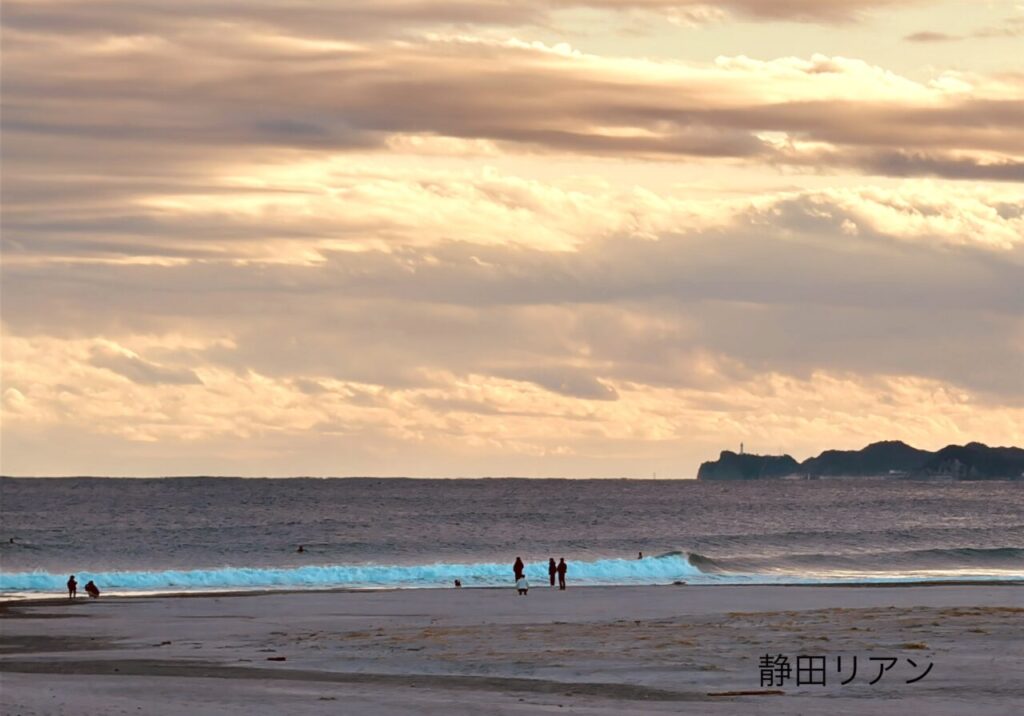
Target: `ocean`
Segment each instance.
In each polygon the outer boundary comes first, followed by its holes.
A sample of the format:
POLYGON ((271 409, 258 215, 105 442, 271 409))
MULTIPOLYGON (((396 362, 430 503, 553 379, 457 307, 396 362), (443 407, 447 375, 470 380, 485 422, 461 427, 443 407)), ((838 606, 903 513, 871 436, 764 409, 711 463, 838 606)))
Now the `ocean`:
POLYGON ((512 585, 512 561, 522 555, 532 586, 547 586, 547 558, 567 559, 569 585, 878 582, 929 580, 1024 580, 1024 482, 945 483, 873 480, 727 483, 661 480, 389 479, 254 479, 197 477, 153 479, 66 478, 48 479, 0 478, 0 596, 21 597, 63 593, 68 574, 75 574, 80 585, 91 579, 107 594, 225 590, 444 587, 459 578, 465 587, 512 585))

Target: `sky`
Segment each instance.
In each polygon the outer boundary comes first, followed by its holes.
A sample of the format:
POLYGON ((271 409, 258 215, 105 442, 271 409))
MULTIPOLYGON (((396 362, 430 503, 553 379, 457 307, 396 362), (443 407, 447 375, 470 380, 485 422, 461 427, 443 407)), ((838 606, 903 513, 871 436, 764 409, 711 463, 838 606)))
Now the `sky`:
POLYGON ((6 0, 2 17, 2 473, 10 475, 314 475, 688 477, 724 448, 804 457, 896 438, 930 450, 955 442, 1024 445, 1024 2, 1013 1, 843 0, 298 0, 6 0))

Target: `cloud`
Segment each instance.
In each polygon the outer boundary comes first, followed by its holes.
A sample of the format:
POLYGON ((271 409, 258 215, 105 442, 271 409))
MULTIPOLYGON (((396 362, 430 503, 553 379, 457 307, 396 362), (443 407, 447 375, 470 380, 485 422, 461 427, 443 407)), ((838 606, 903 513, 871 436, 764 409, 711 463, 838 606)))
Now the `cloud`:
POLYGON ((949 179, 980 180, 1014 182, 1024 182, 1024 161, 1007 160, 981 161, 975 159, 958 157, 943 153, 930 155, 899 151, 885 152, 850 153, 848 161, 853 165, 869 173, 893 177, 940 177, 949 179))
MULTIPOLYGON (((456 475, 491 474, 609 476, 650 474, 651 467, 663 476, 692 477, 698 462, 734 436, 756 450, 784 449, 802 457, 817 452, 822 444, 853 448, 885 434, 931 448, 940 446, 936 433, 961 442, 973 436, 996 442, 1020 442, 1024 411, 1019 408, 976 409, 970 395, 936 382, 909 377, 868 380, 827 372, 800 379, 768 374, 712 395, 684 389, 629 387, 617 401, 580 401, 520 383, 479 376, 449 378, 432 388, 381 390, 373 411, 348 402, 344 389, 311 397, 263 375, 211 373, 207 388, 186 392, 167 386, 140 394, 123 381, 90 381, 86 398, 66 399, 52 382, 38 381, 33 387, 33 404, 13 421, 4 413, 5 473, 74 474, 85 464, 98 474, 125 475, 209 473, 253 475, 336 474, 456 475), (62 451, 41 449, 59 442, 62 451)), ((82 369, 77 363, 51 361, 52 345, 36 355, 48 367, 65 366, 50 378, 58 381, 82 369)))
MULTIPOLYGON (((320 260, 310 263, 193 260, 182 264, 123 264, 116 262, 26 262, 5 267, 5 319, 14 335, 109 336, 174 332, 227 338, 200 348, 176 349, 124 346, 160 365, 188 366, 205 381, 208 369, 290 380, 306 395, 325 379, 403 389, 433 386, 439 374, 478 375, 533 383, 555 393, 587 400, 621 398, 623 384, 656 385, 712 391, 766 372, 805 377, 821 370, 843 370, 859 376, 915 375, 976 392, 990 400, 1019 400, 1024 394, 1019 373, 1024 296, 1024 229, 1020 203, 968 189, 944 193, 924 184, 919 190, 895 193, 874 189, 795 193, 730 207, 730 216, 701 220, 662 198, 603 195, 573 198, 581 207, 616 207, 590 219, 616 230, 584 237, 570 250, 507 242, 474 241, 474 224, 464 237, 416 241, 417 202, 404 203, 411 219, 407 243, 354 250, 318 249, 320 260), (641 233, 630 234, 625 219, 642 208, 652 210, 641 233)), ((498 206, 513 201, 539 215, 556 214, 563 197, 524 185, 484 174, 477 186, 498 206)), ((172 380, 171 375, 102 353, 98 360, 140 381, 172 380)), ((424 206, 445 215, 444 204, 427 193, 424 206)), ((449 184, 451 198, 473 195, 449 184)))
POLYGON ((904 40, 917 43, 940 43, 958 41, 964 39, 962 35, 955 35, 943 32, 925 31, 920 31, 905 36, 904 40))
MULTIPOLYGON (((168 181, 154 166, 184 176, 249 155, 276 162, 282 153, 389 151, 397 137, 421 136, 488 145, 506 153, 609 157, 663 162, 724 160, 751 166, 814 166, 823 170, 1020 182, 1023 147, 1020 85, 1004 78, 947 73, 919 82, 858 59, 820 55, 759 60, 736 55, 705 64, 597 56, 568 47, 467 32, 431 32, 414 36, 315 41, 304 24, 289 35, 283 28, 243 23, 227 34, 218 30, 217 5, 187 20, 189 32, 172 22, 156 25, 113 45, 107 34, 73 40, 42 23, 30 27, 16 8, 6 44, 4 131, 15 140, 4 147, 16 194, 46 191, 42 176, 97 174, 146 182, 168 181), (796 152, 778 142, 811 147, 796 152)), ((143 5, 125 16, 163 17, 154 7, 143 5)), ((835 10, 867 7, 865 3, 825 4, 835 10)), ((107 22, 104 6, 96 6, 97 24, 107 22)), ((406 5, 384 5, 391 11, 410 11, 406 5)))
MULTIPOLYGON (((287 11, 267 2, 14 2, 4 11, 3 401, 5 472, 175 472, 437 474, 639 474, 698 462, 734 438, 805 453, 893 436, 931 447, 956 439, 1019 442, 1024 421, 1024 241, 1022 84, 1013 72, 928 69, 911 74, 837 52, 800 57, 749 57, 738 47, 715 60, 685 61, 604 55, 582 50, 611 43, 563 31, 584 8, 607 24, 658 17, 692 24, 746 19, 845 24, 911 3, 771 1, 400 2, 292 3, 287 11)), ((796 31, 761 21, 758 32, 796 31)))
MULTIPOLYGON (((534 181, 489 169, 456 171, 382 169, 370 156, 356 161, 337 158, 232 166, 223 176, 206 176, 200 185, 146 187, 137 196, 126 183, 125 195, 66 201, 59 213, 47 216, 43 208, 49 200, 8 201, 5 207, 5 245, 7 261, 37 262, 102 261, 185 265, 193 261, 211 262, 211 272, 223 261, 317 264, 331 251, 392 251, 455 242, 477 245, 527 246, 548 251, 569 251, 596 240, 617 236, 652 239, 672 232, 721 229, 750 200, 707 199, 686 189, 662 194, 574 176, 555 182, 534 181)), ((1012 189, 922 183, 896 192, 861 190, 820 194, 822 201, 840 203, 849 214, 837 219, 835 230, 845 221, 864 228, 880 220, 885 234, 910 240, 1006 248, 1020 242, 1019 198, 1012 189)), ((479 255, 470 269, 487 268, 487 257, 479 255)), ((400 252, 388 260, 401 261, 400 252)))
POLYGON ((754 17, 781 20, 793 20, 815 22, 823 21, 827 22, 848 21, 861 17, 865 12, 921 4, 912 0, 739 0, 726 0, 716 3, 691 2, 686 4, 719 5, 754 17))
POLYGON ((558 394, 588 400, 617 400, 619 396, 618 392, 610 385, 595 378, 584 371, 565 366, 554 366, 545 368, 514 371, 506 377, 516 377, 527 380, 558 394))
POLYGON ((27 0, 12 0, 5 4, 4 24, 23 32, 55 32, 81 35, 114 34, 133 38, 133 42, 150 41, 164 32, 185 32, 216 25, 223 27, 276 27, 287 33, 319 39, 363 38, 404 32, 410 28, 548 25, 560 10, 577 9, 618 12, 641 11, 676 18, 681 16, 690 20, 717 19, 725 12, 758 19, 828 23, 849 22, 876 11, 924 4, 923 0, 558 0, 554 3, 537 0, 428 0, 405 2, 398 0, 349 0, 345 2, 292 2, 285 12, 277 3, 260 0, 242 3, 225 0, 211 2, 154 0, 86 2, 80 0, 40 3, 27 0))
POLYGON ((1012 39, 1024 36, 1024 16, 1018 4, 1018 14, 1007 18, 997 25, 984 27, 972 33, 971 37, 983 39, 1012 39))
POLYGON ((977 39, 1014 39, 1024 35, 1024 15, 1019 14, 1004 19, 1000 24, 982 27, 968 33, 956 34, 928 31, 915 32, 904 37, 906 41, 921 43, 941 43, 977 39))
POLYGON ((94 349, 90 361, 92 365, 112 371, 140 385, 182 385, 203 383, 193 371, 185 368, 171 368, 151 363, 132 353, 101 347, 94 349))

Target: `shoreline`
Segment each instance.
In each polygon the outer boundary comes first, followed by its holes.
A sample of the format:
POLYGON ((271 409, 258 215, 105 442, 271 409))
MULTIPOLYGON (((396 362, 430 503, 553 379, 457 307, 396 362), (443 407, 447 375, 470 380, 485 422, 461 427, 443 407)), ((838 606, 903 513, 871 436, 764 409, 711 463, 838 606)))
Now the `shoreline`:
MULTIPOLYGON (((404 593, 457 591, 498 591, 515 590, 511 582, 508 586, 484 585, 457 588, 450 586, 396 587, 373 587, 361 588, 341 587, 242 589, 127 593, 121 592, 104 594, 97 600, 90 600, 85 594, 73 600, 65 596, 46 596, 6 597, 0 594, 0 610, 10 607, 25 607, 66 605, 102 601, 131 601, 145 599, 171 599, 249 597, 307 594, 335 594, 404 593)), ((988 580, 966 579, 872 582, 832 582, 810 583, 805 582, 755 583, 689 584, 685 582, 669 584, 616 584, 612 585, 590 584, 571 585, 572 590, 609 589, 679 589, 683 587, 720 589, 801 588, 897 589, 907 587, 1024 587, 1024 577, 1017 579, 996 579, 988 580)), ((552 588, 543 584, 531 588, 542 591, 552 588)))
POLYGON ((247 592, 228 599, 224 593, 90 600, 51 599, 4 605, 0 612, 0 712, 26 716, 69 712, 147 713, 153 716, 278 716, 282 713, 304 716, 344 711, 371 715, 479 713, 510 714, 549 713, 609 716, 625 713, 699 713, 714 716, 760 716, 788 711, 813 716, 933 714, 937 716, 1010 716, 1019 702, 1018 676, 1024 668, 1024 593, 1019 584, 849 585, 693 585, 681 590, 650 586, 543 589, 520 598, 512 588, 355 590, 247 592), (763 683, 760 664, 765 655, 818 655, 828 661, 828 684, 763 683), (893 659, 892 671, 880 680, 879 659, 893 659), (862 662, 855 681, 847 668, 852 656, 862 662), (835 675, 839 656, 845 668, 841 678, 835 675), (931 664, 931 674, 911 684, 931 664))

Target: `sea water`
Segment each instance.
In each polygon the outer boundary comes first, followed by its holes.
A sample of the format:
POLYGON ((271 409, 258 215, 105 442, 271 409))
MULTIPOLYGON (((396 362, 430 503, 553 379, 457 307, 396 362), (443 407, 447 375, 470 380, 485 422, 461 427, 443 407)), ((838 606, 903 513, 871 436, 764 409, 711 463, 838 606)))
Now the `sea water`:
POLYGON ((400 588, 449 586, 458 578, 465 587, 511 585, 513 559, 523 557, 532 586, 547 585, 547 558, 567 559, 569 584, 785 583, 1024 579, 1024 482, 937 483, 887 480, 711 482, 654 480, 392 479, 252 479, 218 478, 113 479, 101 478, 31 479, 0 478, 0 596, 59 594, 72 572, 81 584, 92 579, 107 593, 284 588, 400 588))

